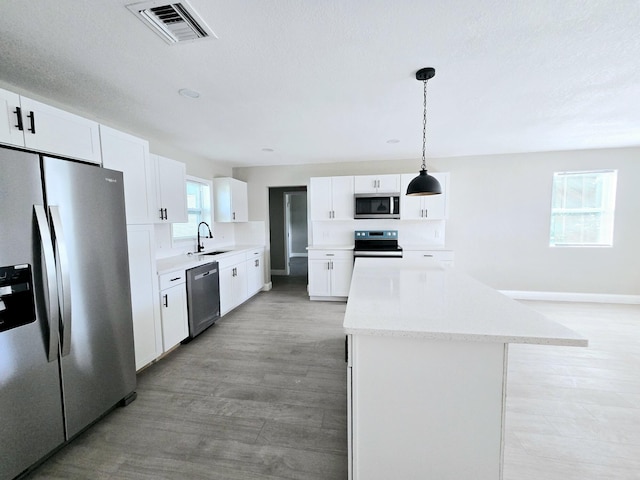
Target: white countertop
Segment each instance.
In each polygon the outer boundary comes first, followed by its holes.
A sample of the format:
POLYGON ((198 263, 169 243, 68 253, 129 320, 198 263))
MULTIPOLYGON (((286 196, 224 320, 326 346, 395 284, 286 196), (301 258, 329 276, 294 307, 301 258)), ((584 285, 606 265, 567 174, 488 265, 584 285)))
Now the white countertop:
POLYGON ((470 341, 578 346, 587 346, 588 342, 584 337, 464 274, 442 266, 432 259, 422 259, 410 262, 400 259, 358 258, 355 264, 344 321, 345 332, 351 334, 410 337, 459 341, 470 341))
POLYGON ((226 257, 258 248, 263 249, 265 245, 235 245, 231 246, 208 249, 199 254, 195 253, 191 255, 184 254, 156 260, 157 274, 161 275, 168 272, 179 270, 185 270, 226 257), (206 255, 207 252, 212 252, 215 251, 226 251, 217 255, 206 255))

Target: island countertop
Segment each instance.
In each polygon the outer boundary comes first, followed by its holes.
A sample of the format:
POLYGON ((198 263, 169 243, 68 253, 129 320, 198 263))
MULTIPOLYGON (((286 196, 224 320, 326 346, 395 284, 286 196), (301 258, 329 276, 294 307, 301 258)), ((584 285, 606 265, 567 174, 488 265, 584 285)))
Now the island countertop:
POLYGON ((344 321, 344 330, 348 334, 425 338, 436 340, 537 344, 575 346, 588 346, 588 340, 575 332, 466 275, 451 268, 444 267, 432 259, 421 259, 417 261, 401 259, 358 258, 355 264, 344 321))

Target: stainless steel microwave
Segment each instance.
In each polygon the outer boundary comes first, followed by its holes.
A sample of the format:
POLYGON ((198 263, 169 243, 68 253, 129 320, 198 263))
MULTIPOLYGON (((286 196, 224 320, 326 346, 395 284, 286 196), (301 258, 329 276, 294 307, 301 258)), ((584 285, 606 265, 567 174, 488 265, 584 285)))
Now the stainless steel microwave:
POLYGON ((355 202, 354 219, 400 219, 400 193, 367 193, 365 194, 355 194, 355 202))

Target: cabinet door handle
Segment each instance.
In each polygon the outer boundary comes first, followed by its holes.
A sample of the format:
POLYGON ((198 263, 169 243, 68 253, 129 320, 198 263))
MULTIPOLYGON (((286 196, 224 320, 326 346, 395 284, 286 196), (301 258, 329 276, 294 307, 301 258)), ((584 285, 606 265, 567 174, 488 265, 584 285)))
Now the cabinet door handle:
POLYGON ((259 260, 255 260, 255 266, 258 267, 259 265, 259 260))
POLYGON ((16 113, 17 119, 17 124, 14 126, 18 128, 18 130, 22 131, 24 130, 22 117, 21 112, 21 107, 16 107, 16 110, 14 110, 15 115, 16 113))
POLYGON ((160 219, 163 220, 164 220, 164 217, 163 208, 161 208, 159 209, 160 215, 160 219))
POLYGON ((425 209, 424 212, 425 212, 424 215, 426 219, 428 216, 428 209, 425 209))
POLYGON ((164 303, 163 301, 164 306, 168 308, 168 294, 163 295, 164 298, 164 303))
POLYGON ((167 208, 164 208, 164 219, 167 220, 168 220, 168 215, 167 208))
POLYGON ((30 128, 27 129, 33 133, 31 134, 35 134, 36 133, 35 126, 35 116, 33 111, 31 111, 27 116, 30 120, 30 128))
POLYGON ((177 277, 170 279, 171 282, 175 281, 180 280, 181 277, 177 277))
POLYGON ((232 215, 233 220, 237 219, 236 218, 236 215, 234 211, 232 215))

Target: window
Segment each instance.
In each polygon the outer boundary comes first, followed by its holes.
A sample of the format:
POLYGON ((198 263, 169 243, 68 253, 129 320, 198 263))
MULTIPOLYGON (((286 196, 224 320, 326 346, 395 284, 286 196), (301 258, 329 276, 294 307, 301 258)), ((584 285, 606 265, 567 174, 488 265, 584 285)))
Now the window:
POLYGON ((555 172, 553 180, 550 241, 550 246, 612 246, 617 175, 617 170, 603 170, 601 171, 567 172, 555 172))
POLYGON ((196 238, 198 225, 202 221, 207 222, 212 228, 211 187, 211 182, 206 180, 194 177, 188 177, 186 183, 187 203, 188 223, 176 223, 172 225, 172 232, 173 240, 184 240, 196 238))

